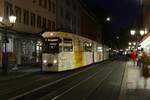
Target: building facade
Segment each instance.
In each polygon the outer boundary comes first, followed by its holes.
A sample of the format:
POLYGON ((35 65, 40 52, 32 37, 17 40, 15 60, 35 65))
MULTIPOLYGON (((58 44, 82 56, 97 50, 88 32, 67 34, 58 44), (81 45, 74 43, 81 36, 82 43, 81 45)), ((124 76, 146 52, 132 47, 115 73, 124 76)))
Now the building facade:
POLYGON ((145 31, 150 32, 150 0, 143 0, 143 6, 142 4, 143 8, 143 26, 145 29, 145 31))
MULTIPOLYGON (((10 31, 8 28, 7 33, 9 43, 7 43, 7 47, 8 59, 9 64, 14 63, 15 63, 18 65, 26 64, 30 64, 34 63, 39 62, 40 53, 42 49, 42 45, 40 39, 39 33, 44 29, 46 28, 49 30, 54 30, 56 27, 56 0, 0 0, 0 8, 1 6, 0 12, 0 16, 2 16, 4 18, 3 23, 4 23, 9 26, 10 24, 8 20, 8 17, 12 14, 13 14, 17 17, 16 22, 10 31)), ((4 35, 6 30, 4 30, 2 25, 1 24, 0 33, 0 65, 2 65, 3 51, 4 53, 3 43, 4 35)))
POLYGON ((94 16, 91 12, 87 9, 82 1, 83 0, 57 0, 57 6, 56 25, 57 29, 64 30, 62 29, 69 31, 70 31, 77 34, 91 39, 97 41, 97 40, 101 41, 101 32, 98 32, 98 24, 95 17, 94 16))
POLYGON ((56 20, 57 18, 56 25, 58 30, 63 30, 72 32, 78 34, 80 34, 81 30, 80 32, 80 8, 81 6, 79 0, 57 0, 57 13, 56 20))
MULTIPOLYGON (((88 10, 81 4, 80 0, 0 0, 0 16, 4 17, 3 23, 4 23, 9 26, 10 24, 8 18, 12 14, 16 16, 17 18, 16 22, 12 28, 7 30, 7 34, 9 42, 7 43, 8 63, 10 64, 14 64, 14 63, 18 65, 31 64, 36 63, 41 61, 42 44, 41 40, 40 33, 46 29, 50 31, 68 31, 91 39, 97 41, 101 41, 101 34, 97 29, 97 23, 93 16, 89 14, 88 10)), ((4 39, 4 35, 6 31, 2 25, 0 23, 0 66, 2 66, 4 49, 4 45, 3 41, 4 39)))
POLYGON ((85 9, 87 8, 82 8, 81 12, 80 10, 81 25, 80 28, 81 26, 81 35, 85 37, 89 38, 95 41, 101 41, 101 36, 98 31, 98 24, 95 17, 92 17, 94 16, 85 9))

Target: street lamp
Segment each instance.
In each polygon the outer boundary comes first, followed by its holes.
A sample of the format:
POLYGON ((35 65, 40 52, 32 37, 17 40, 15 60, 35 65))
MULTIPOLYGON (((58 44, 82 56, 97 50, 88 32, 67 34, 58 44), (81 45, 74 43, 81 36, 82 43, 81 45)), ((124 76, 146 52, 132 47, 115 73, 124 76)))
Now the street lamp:
POLYGON ((135 42, 132 44, 138 48, 138 41, 140 34, 142 36, 146 33, 145 32, 144 30, 140 30, 138 33, 139 33, 138 35, 137 33, 135 30, 131 30, 130 33, 132 36, 136 36, 136 42, 135 42))
POLYGON ((140 30, 140 34, 142 37, 145 33, 145 31, 144 30, 140 30))
POLYGON ((129 46, 133 43, 129 42, 129 44, 128 42, 129 46))
MULTIPOLYGON (((133 37, 136 33, 136 31, 135 30, 131 30, 130 33, 133 37)), ((139 32, 142 37, 145 33, 145 31, 144 30, 140 30, 139 32)))
POLYGON ((131 35, 135 35, 135 30, 132 30, 130 31, 131 35))
POLYGON ((108 17, 107 16, 106 21, 110 22, 108 21, 111 21, 111 19, 112 18, 108 17))
POLYGON ((2 69, 3 73, 5 73, 5 75, 8 71, 8 62, 7 49, 7 43, 9 42, 8 39, 7 34, 7 30, 13 27, 13 26, 16 21, 16 16, 12 15, 10 16, 9 17, 9 21, 11 25, 7 25, 4 23, 3 22, 3 17, 0 17, 0 23, 5 30, 4 39, 3 38, 4 48, 3 58, 2 69))
POLYGON ((136 42, 133 42, 134 47, 136 44, 136 42))

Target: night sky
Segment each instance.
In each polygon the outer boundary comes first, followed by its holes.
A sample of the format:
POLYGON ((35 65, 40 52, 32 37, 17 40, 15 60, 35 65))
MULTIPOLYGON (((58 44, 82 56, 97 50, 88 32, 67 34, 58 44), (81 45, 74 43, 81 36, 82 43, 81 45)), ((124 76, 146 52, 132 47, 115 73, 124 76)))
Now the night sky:
MULTIPOLYGON (((97 17, 100 17, 97 15, 101 13, 101 9, 105 10, 107 12, 107 16, 110 16, 112 19, 107 28, 108 33, 112 40, 110 41, 116 44, 111 44, 114 45, 118 45, 117 42, 121 43, 125 46, 127 44, 129 31, 134 25, 137 17, 138 16, 139 0, 83 0, 86 4, 88 8, 92 11, 96 12, 97 17), (120 37, 120 40, 116 41, 115 37, 118 36, 120 37)), ((122 48, 122 46, 121 46, 117 48, 122 48)))

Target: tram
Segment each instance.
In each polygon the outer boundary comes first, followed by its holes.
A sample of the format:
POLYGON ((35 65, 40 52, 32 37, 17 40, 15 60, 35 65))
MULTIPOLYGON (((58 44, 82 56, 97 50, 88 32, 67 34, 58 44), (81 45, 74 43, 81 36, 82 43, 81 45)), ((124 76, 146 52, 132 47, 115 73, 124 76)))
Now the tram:
POLYGON ((64 32, 45 32, 42 35, 43 39, 43 43, 42 62, 42 71, 52 71, 56 72, 70 70, 78 68, 83 67, 90 64, 102 61, 103 59, 107 59, 108 58, 108 54, 104 54, 103 49, 101 44, 99 44, 95 41, 93 41, 89 39, 72 33, 64 32))

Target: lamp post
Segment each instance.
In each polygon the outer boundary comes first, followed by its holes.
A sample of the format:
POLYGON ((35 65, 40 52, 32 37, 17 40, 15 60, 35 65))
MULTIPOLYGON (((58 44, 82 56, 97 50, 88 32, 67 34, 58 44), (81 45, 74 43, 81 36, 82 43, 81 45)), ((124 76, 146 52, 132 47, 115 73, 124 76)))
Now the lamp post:
POLYGON ((109 18, 108 16, 106 19, 107 22, 110 22, 111 20, 110 16, 109 18))
POLYGON ((2 61, 3 59, 2 63, 3 61, 2 66, 2 70, 4 74, 7 74, 8 70, 8 62, 7 49, 7 43, 9 43, 8 37, 7 34, 7 30, 12 28, 14 25, 16 21, 16 16, 12 15, 10 16, 9 17, 9 21, 11 25, 6 25, 8 24, 3 23, 3 17, 0 17, 0 23, 4 29, 5 30, 3 42, 4 44, 4 48, 3 58, 2 61))
POLYGON ((139 36, 143 36, 145 33, 145 31, 143 30, 138 31, 140 32, 133 30, 131 30, 130 33, 131 35, 137 37, 135 38, 136 40, 137 41, 132 44, 137 48, 138 48, 138 42, 139 36))

